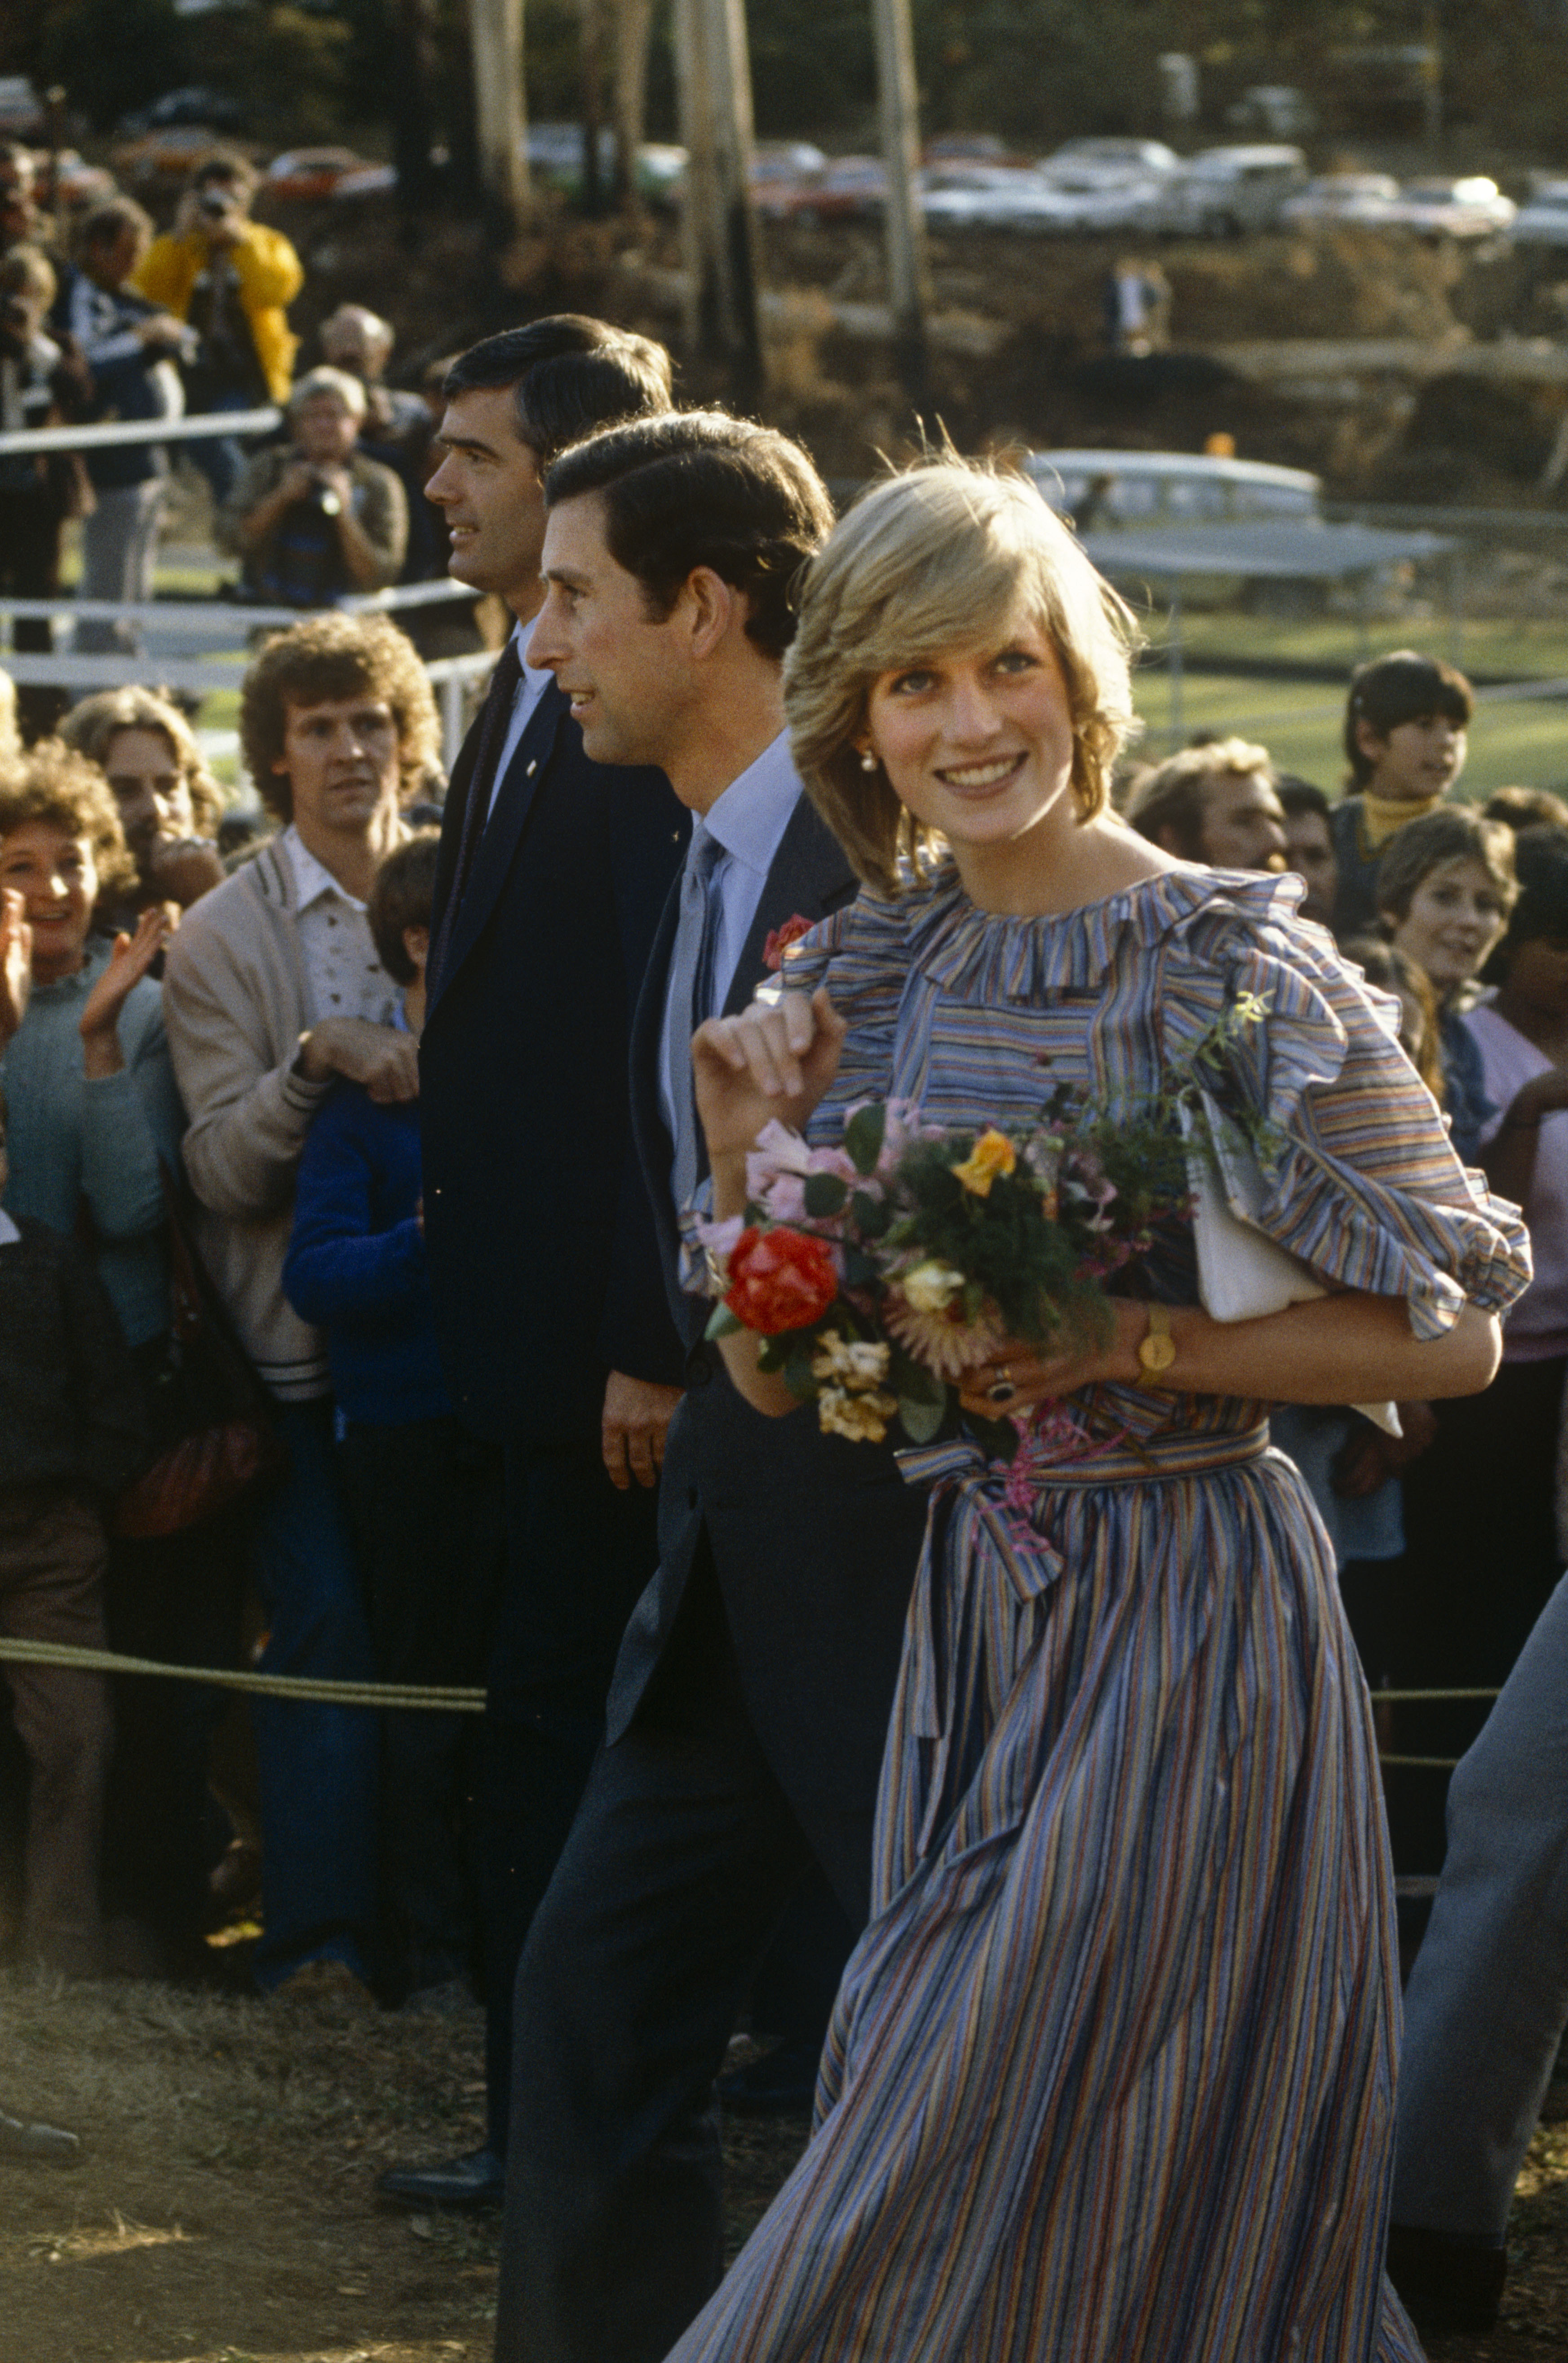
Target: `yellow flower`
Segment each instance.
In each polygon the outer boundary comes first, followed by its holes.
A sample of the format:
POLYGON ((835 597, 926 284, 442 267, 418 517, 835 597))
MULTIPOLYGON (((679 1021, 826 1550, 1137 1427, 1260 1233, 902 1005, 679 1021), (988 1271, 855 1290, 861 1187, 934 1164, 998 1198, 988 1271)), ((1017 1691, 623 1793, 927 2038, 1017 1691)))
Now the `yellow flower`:
POLYGON ((844 1341, 835 1328, 823 1332, 812 1362, 812 1374, 818 1379, 831 1380, 840 1387, 858 1393, 879 1386, 888 1374, 889 1348, 884 1343, 855 1340, 844 1341))
POLYGON ((1017 1157, 1013 1145, 1004 1134, 992 1126, 981 1135, 968 1159, 951 1169, 964 1190, 983 1197, 988 1196, 994 1181, 999 1175, 1009 1175, 1015 1170, 1017 1157))
POLYGON ((909 1305, 921 1314, 935 1314, 944 1312, 954 1296, 964 1285, 963 1274, 928 1258, 899 1277, 898 1285, 909 1305))
POLYGON ((838 1386, 824 1389, 817 1398, 819 1424, 823 1433, 840 1435, 852 1441, 883 1442, 887 1431, 887 1423, 898 1409, 895 1398, 881 1392, 852 1393, 838 1386))

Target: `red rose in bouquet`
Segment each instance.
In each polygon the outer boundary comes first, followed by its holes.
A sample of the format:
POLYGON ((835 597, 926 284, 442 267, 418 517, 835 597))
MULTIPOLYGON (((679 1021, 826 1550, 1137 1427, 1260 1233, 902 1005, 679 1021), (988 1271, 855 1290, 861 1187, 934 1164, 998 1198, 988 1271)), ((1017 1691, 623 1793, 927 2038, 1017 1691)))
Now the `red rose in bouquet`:
POLYGON ((822 1239, 784 1227, 750 1228, 743 1231, 728 1255, 728 1286, 723 1303, 746 1327, 765 1337, 809 1327, 828 1311, 839 1294, 839 1278, 831 1255, 822 1239))

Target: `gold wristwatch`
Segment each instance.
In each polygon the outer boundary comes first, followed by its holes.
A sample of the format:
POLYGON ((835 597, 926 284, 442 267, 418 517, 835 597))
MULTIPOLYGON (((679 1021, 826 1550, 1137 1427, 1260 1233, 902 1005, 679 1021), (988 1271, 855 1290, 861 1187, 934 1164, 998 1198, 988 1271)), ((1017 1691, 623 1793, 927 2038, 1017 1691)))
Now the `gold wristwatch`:
POLYGON ((1153 1381, 1173 1364, 1177 1349, 1171 1329, 1170 1307, 1162 1303, 1151 1303, 1148 1307, 1149 1322, 1147 1332, 1137 1348, 1138 1360, 1145 1378, 1153 1381))

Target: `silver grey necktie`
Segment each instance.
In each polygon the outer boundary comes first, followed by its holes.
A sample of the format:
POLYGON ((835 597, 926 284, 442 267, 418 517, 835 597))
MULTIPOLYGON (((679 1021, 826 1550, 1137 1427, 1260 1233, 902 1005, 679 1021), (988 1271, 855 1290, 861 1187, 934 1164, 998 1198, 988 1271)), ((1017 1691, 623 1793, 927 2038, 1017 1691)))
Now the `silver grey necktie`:
POLYGON ((714 871, 726 849, 698 822, 693 835, 682 877, 680 916, 670 984, 671 1078, 675 1129, 671 1188, 677 1211, 685 1205, 696 1183, 699 1161, 699 1136, 690 1047, 692 1034, 708 1015, 718 915, 710 889, 714 871))

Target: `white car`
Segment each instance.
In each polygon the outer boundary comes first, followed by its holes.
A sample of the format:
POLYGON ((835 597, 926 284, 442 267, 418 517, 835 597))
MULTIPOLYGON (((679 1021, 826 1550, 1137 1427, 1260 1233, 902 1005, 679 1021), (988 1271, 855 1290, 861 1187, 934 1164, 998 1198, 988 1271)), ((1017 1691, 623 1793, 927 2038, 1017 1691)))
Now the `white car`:
POLYGON ((1054 177, 1059 172, 1091 172, 1114 180, 1147 180, 1178 171, 1181 160, 1168 145, 1157 140, 1129 138, 1086 136, 1071 139, 1040 161, 1040 169, 1054 177))
POLYGON ((1114 176, 1091 168, 1053 165, 1040 168, 1040 179, 1059 197, 1069 199, 1073 209, 1073 227, 1086 234, 1139 230, 1148 227, 1158 207, 1163 184, 1162 177, 1141 174, 1114 176))
POLYGON ((1568 181, 1560 180, 1541 183, 1529 201, 1518 210, 1511 227, 1511 242, 1516 246, 1568 247, 1568 181))
POLYGON ((1182 453, 1131 452, 1118 449, 1065 449, 1029 454, 1024 467, 1051 507, 1073 519, 1080 533, 1267 520, 1308 521, 1320 518, 1321 483, 1315 474, 1269 463, 1182 453))
POLYGON ((1221 146, 1202 151, 1162 186, 1147 226, 1173 235, 1226 236, 1274 228, 1284 204, 1307 186, 1306 161, 1300 148, 1282 145, 1221 146))
POLYGON ((1279 216, 1283 227, 1298 227, 1337 223, 1375 224, 1388 219, 1388 208, 1399 201, 1399 184, 1394 177, 1375 172, 1335 172, 1312 179, 1299 194, 1286 200, 1279 216))
POLYGON ((1518 211, 1514 203, 1500 193, 1495 181, 1484 176, 1451 177, 1425 177, 1406 183, 1385 218, 1393 225, 1407 227, 1425 235, 1477 239, 1512 227, 1518 211))
POLYGON ((919 175, 919 197, 926 223, 933 231, 991 228, 1026 232, 1069 232, 1080 227, 1076 201, 1055 189, 1045 175, 1026 170, 974 163, 927 166, 919 175))

